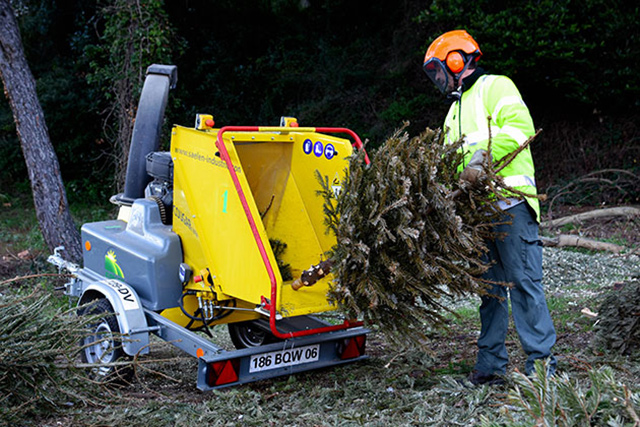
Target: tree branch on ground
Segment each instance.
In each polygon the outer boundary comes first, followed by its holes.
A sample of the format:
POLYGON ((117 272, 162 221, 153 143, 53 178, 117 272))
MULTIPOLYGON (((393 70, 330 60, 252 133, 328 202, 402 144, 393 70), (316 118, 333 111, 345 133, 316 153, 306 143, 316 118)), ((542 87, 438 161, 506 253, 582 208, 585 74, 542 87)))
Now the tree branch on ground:
POLYGON ((540 224, 543 227, 551 228, 569 224, 581 223, 588 220, 601 218, 616 217, 616 216, 633 217, 640 216, 640 208, 628 206, 630 207, 618 207, 593 210, 552 220, 544 221, 540 224))
POLYGON ((618 253, 626 249, 622 246, 611 243, 603 242, 591 239, 573 235, 562 234, 552 238, 546 237, 541 237, 544 246, 551 247, 564 247, 568 246, 573 247, 578 247, 590 250, 596 250, 609 251, 614 253, 618 253))

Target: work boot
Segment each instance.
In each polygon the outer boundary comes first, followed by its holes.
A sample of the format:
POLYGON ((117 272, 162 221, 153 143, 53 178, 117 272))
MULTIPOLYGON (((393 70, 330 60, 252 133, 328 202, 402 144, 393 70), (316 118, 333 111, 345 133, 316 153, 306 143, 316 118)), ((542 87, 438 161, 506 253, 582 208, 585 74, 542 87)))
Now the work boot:
POLYGON ((488 374, 477 370, 473 370, 467 378, 472 384, 476 386, 481 385, 504 385, 505 381, 503 377, 498 375, 492 374, 488 374))

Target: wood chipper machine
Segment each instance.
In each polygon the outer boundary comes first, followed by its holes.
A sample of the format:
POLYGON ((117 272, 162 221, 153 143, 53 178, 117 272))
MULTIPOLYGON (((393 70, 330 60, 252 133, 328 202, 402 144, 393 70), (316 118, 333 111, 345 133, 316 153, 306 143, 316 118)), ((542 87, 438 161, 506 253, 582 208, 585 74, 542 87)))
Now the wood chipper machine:
POLYGON ((78 299, 78 312, 83 315, 98 315, 82 352, 87 362, 96 364, 99 375, 112 375, 118 359, 149 353, 150 332, 198 359, 197 387, 206 390, 355 361, 363 359, 367 330, 358 322, 330 323, 317 314, 336 310, 327 298, 331 274, 325 275, 312 286, 291 286, 305 271, 323 261, 326 253, 335 243, 335 236, 327 234, 317 173, 329 180, 337 198, 353 147, 363 149, 361 139, 347 128, 300 128, 294 118, 283 118, 279 127, 215 127, 211 115, 197 114, 195 128, 173 126, 169 152, 158 151, 161 129, 169 91, 177 82, 176 66, 152 65, 147 70, 134 126, 124 191, 110 200, 120 206, 117 219, 84 224, 81 232, 83 247, 83 267, 64 261, 58 249, 49 259, 51 263, 72 273, 72 278, 65 286, 65 294, 78 299), (207 337, 214 325, 226 324, 236 350, 225 350, 207 337), (354 142, 338 136, 347 134, 354 142))

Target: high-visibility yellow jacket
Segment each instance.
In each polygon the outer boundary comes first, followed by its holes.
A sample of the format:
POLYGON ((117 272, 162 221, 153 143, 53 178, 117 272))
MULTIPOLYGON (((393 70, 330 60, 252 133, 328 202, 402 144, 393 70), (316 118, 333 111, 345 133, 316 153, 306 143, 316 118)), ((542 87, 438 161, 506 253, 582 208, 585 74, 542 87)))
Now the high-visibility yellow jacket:
MULTIPOLYGON (((451 143, 464 136, 463 148, 465 157, 462 167, 467 164, 476 150, 488 148, 489 134, 490 129, 492 156, 495 161, 517 149, 535 133, 531 115, 514 83, 506 76, 483 74, 470 87, 464 90, 459 100, 453 101, 444 123, 447 141, 451 143)), ((533 160, 528 146, 509 165, 499 172, 507 185, 527 194, 537 195, 533 160)), ((538 199, 526 196, 526 201, 536 214, 536 220, 540 223, 540 208, 538 199)))

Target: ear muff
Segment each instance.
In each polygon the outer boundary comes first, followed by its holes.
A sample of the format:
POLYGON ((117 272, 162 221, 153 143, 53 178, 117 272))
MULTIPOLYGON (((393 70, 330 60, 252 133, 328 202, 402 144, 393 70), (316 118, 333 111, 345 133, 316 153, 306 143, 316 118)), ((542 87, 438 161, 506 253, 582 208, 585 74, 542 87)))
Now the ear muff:
POLYGON ((465 63, 464 59, 461 53, 457 51, 453 51, 448 54, 446 58, 446 64, 450 71, 455 74, 460 72, 463 70, 465 63))

